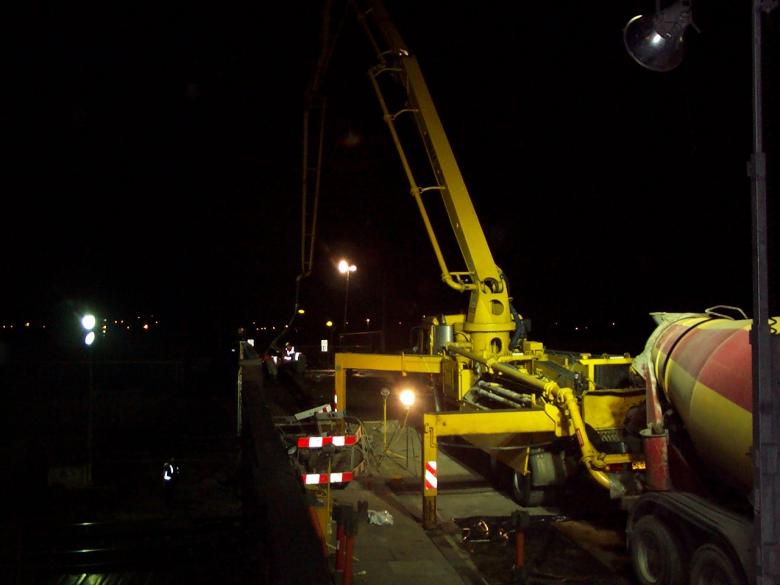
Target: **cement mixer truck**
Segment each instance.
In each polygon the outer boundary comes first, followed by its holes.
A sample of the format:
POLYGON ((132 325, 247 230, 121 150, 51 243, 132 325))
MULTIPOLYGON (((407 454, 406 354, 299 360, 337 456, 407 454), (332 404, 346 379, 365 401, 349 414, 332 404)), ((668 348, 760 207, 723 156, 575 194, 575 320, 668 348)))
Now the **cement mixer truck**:
POLYGON ((625 498, 629 512, 627 538, 636 575, 642 585, 700 585, 716 583, 743 584, 754 581, 752 508, 752 392, 750 331, 752 322, 745 318, 732 319, 715 308, 703 314, 653 314, 658 326, 648 340, 645 350, 634 360, 633 369, 644 378, 646 386, 646 424, 641 431, 646 468, 641 494, 625 498))

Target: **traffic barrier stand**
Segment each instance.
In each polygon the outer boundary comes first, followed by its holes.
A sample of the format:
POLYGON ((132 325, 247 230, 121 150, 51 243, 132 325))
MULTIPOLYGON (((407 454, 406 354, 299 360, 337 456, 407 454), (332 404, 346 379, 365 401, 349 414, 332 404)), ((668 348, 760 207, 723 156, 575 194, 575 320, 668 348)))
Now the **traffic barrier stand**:
POLYGON ((320 412, 323 407, 317 407, 314 413, 305 420, 298 420, 294 417, 277 417, 274 424, 282 436, 293 466, 298 471, 303 484, 307 487, 319 485, 345 484, 353 480, 367 468, 366 452, 361 423, 352 417, 346 417, 342 413, 320 412))

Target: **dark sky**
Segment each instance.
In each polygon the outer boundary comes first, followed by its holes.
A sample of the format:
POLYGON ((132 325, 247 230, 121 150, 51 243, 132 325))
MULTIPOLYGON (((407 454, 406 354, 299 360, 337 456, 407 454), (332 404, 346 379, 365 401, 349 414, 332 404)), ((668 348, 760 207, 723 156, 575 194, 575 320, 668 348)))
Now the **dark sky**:
MULTIPOLYGON (((298 269, 303 95, 318 50, 319 2, 289 3, 273 9, 265 2, 175 3, 77 3, 4 7, 7 40, 2 118, 3 134, 2 320, 36 318, 64 304, 97 304, 109 311, 206 314, 230 320, 288 318, 298 269)), ((745 168, 752 151, 750 19, 749 6, 719 12, 699 1, 693 11, 701 33, 689 32, 689 55, 678 70, 663 75, 635 66, 622 46, 622 28, 630 16, 652 7, 652 2, 463 3, 386 1, 397 26, 419 60, 496 259, 507 274, 517 309, 541 324, 643 319, 650 310, 695 311, 717 304, 739 305, 751 312, 750 185, 745 168)), ((382 307, 393 317, 412 318, 431 311, 454 310, 467 301, 444 288, 365 73, 372 54, 353 18, 347 17, 326 85, 330 103, 316 269, 304 283, 303 300, 317 315, 340 319, 345 282, 332 265, 343 254, 359 266, 349 285, 354 318, 378 317, 382 307), (344 145, 349 131, 362 138, 356 146, 344 145)), ((772 166, 777 125, 767 98, 768 150, 772 166)))

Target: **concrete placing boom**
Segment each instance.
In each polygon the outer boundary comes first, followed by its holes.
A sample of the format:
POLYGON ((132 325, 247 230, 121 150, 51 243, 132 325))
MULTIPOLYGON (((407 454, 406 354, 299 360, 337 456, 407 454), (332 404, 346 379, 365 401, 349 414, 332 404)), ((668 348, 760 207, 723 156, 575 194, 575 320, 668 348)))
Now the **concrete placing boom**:
POLYGON ((522 505, 539 504, 555 488, 566 484, 582 469, 628 511, 628 543, 636 573, 641 585, 704 585, 710 583, 745 584, 753 578, 752 545, 752 509, 744 495, 751 487, 752 410, 749 332, 753 323, 745 318, 735 320, 712 309, 700 314, 657 314, 658 328, 639 357, 554 352, 525 337, 522 319, 511 305, 505 276, 496 266, 418 63, 394 26, 380 0, 355 6, 379 61, 370 71, 370 78, 447 286, 470 294, 468 310, 462 315, 440 315, 427 321, 420 354, 336 354, 334 403, 341 410, 347 409, 347 370, 360 369, 431 374, 436 379, 437 411, 423 415, 423 525, 436 524, 437 446, 439 437, 458 435, 483 449, 513 470, 513 492, 522 505), (468 270, 454 273, 446 264, 423 199, 428 192, 439 192, 468 270), (411 161, 398 124, 410 119, 427 156, 426 165, 411 161))
POLYGON ((470 292, 468 312, 462 320, 462 330, 470 337, 472 349, 486 355, 505 355, 509 349, 509 333, 517 329, 510 307, 507 283, 503 273, 494 260, 459 168, 416 58, 408 49, 381 2, 374 2, 368 7, 360 10, 360 20, 376 52, 378 63, 369 74, 386 122, 402 163, 409 184, 441 271, 442 280, 454 290, 470 292), (467 271, 456 272, 449 270, 427 211, 424 198, 428 193, 441 195, 467 271), (399 118, 412 117, 419 139, 427 154, 428 166, 421 170, 416 168, 408 156, 398 129, 399 118), (384 89, 386 81, 405 90, 399 102, 393 104, 384 89), (429 184, 420 184, 425 179, 429 184))

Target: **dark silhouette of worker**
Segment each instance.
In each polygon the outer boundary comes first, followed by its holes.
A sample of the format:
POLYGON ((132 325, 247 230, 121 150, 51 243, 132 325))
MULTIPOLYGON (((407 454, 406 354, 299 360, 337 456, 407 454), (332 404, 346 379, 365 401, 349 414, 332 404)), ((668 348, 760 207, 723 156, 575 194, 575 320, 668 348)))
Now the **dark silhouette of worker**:
POLYGON ((164 463, 162 471, 163 491, 165 505, 169 507, 173 504, 174 498, 177 488, 180 472, 179 466, 173 457, 164 463))

